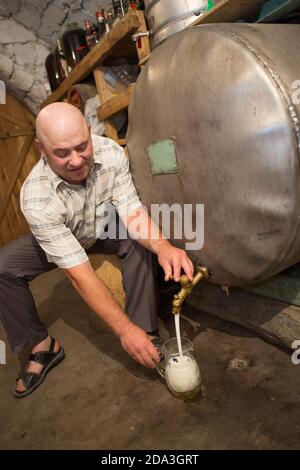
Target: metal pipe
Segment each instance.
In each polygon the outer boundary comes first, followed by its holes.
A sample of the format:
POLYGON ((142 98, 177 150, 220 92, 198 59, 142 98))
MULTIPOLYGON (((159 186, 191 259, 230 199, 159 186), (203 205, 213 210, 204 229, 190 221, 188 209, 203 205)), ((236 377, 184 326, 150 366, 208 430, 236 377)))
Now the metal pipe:
POLYGON ((152 31, 146 31, 148 32, 143 32, 135 33, 132 37, 133 42, 135 42, 140 38, 144 37, 148 37, 149 39, 150 35, 151 37, 152 31))

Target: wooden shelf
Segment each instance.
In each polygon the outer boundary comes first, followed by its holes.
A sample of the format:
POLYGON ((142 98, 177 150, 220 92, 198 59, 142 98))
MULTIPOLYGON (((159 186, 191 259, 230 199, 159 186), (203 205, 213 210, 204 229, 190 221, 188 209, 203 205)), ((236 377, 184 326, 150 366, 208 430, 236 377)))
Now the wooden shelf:
MULTIPOLYGON (((139 64, 142 68, 151 55, 150 44, 148 37, 142 37, 140 47, 132 41, 132 35, 137 32, 143 32, 147 31, 147 27, 143 11, 134 10, 130 10, 126 16, 121 19, 115 24, 110 32, 102 38, 98 44, 87 54, 58 88, 42 103, 41 108, 51 103, 62 100, 71 86, 81 81, 93 72, 97 90, 101 104, 97 111, 98 120, 105 121, 106 135, 125 146, 125 139, 118 139, 118 134, 110 118, 120 111, 126 109, 129 105, 134 89, 134 85, 115 96, 109 89, 105 81, 105 76, 99 65, 109 58, 123 57, 132 58, 138 57, 139 64)), ((221 0, 215 7, 195 21, 190 27, 210 23, 234 22, 240 18, 251 21, 255 21, 259 14, 265 0, 221 0)))
POLYGON ((108 62, 108 59, 115 59, 121 57, 134 60, 138 62, 150 55, 150 43, 148 37, 142 37, 139 43, 134 43, 131 36, 135 33, 148 31, 143 11, 135 10, 130 10, 125 16, 115 23, 110 32, 102 38, 71 72, 61 85, 42 103, 41 107, 64 99, 69 89, 74 85, 78 83, 91 74, 93 74, 98 94, 101 104, 97 110, 98 120, 104 121, 106 133, 108 137, 113 139, 121 145, 126 145, 126 139, 119 139, 118 134, 113 122, 110 118, 120 111, 124 110, 128 107, 133 93, 134 85, 130 86, 116 96, 107 85, 105 79, 105 75, 100 66, 104 61, 108 62))
POLYGON ((255 20, 260 12, 262 7, 266 0, 222 0, 211 10, 203 15, 190 26, 191 27, 198 25, 209 23, 219 23, 234 22, 240 18, 248 20, 255 20))
POLYGON ((128 107, 132 97, 134 88, 134 83, 126 89, 118 94, 117 96, 113 97, 100 106, 98 107, 97 114, 99 121, 105 120, 113 116, 117 113, 127 108, 128 107))
POLYGON ((135 45, 131 37, 141 26, 139 14, 140 12, 132 10, 123 18, 119 22, 115 24, 111 31, 104 37, 100 41, 80 62, 71 72, 61 85, 42 103, 41 108, 51 103, 62 100, 71 86, 81 81, 86 77, 109 56, 112 57, 125 56, 135 51, 135 45))

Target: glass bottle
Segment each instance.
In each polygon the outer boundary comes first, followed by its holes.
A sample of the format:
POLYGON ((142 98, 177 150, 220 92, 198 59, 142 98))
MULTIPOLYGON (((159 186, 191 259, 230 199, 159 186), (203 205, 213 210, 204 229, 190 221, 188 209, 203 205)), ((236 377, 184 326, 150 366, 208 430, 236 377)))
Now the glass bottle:
POLYGON ((87 19, 87 20, 84 21, 84 25, 86 38, 87 46, 88 44, 89 49, 91 49, 97 44, 99 40, 98 36, 98 32, 97 28, 93 25, 91 21, 87 19))
POLYGON ((63 53, 69 67, 72 69, 82 60, 84 56, 88 54, 89 50, 86 40, 85 32, 77 23, 73 23, 68 25, 66 30, 62 36, 61 42, 63 53))

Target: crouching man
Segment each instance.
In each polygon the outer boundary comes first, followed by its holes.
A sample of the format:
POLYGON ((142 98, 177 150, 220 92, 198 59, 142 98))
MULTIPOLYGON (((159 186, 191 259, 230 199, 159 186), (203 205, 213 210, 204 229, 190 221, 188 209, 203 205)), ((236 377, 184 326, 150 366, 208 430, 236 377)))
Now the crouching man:
POLYGON ((158 318, 155 273, 156 261, 163 267, 166 281, 172 274, 177 281, 182 268, 190 279, 193 277, 193 265, 186 252, 173 246, 158 231, 158 236, 151 237, 152 221, 142 205, 132 181, 127 158, 122 148, 113 141, 106 138, 92 135, 80 111, 68 103, 53 103, 44 108, 39 114, 36 121, 37 144, 41 157, 23 184, 20 197, 22 210, 32 232, 0 248, 0 317, 13 353, 17 354, 29 349, 31 353, 24 369, 18 376, 14 393, 15 397, 26 397, 41 384, 49 370, 64 358, 64 350, 55 339, 49 336, 46 327, 40 320, 28 283, 39 275, 56 267, 61 268, 75 289, 89 306, 111 329, 119 338, 123 349, 134 359, 144 366, 151 368, 160 360, 150 336, 158 329, 158 318), (101 253, 117 254, 122 259, 123 271, 123 283, 126 296, 125 312, 117 303, 110 292, 93 270, 86 253, 89 249, 101 253), (130 234, 130 224, 138 212, 141 233, 150 234, 136 239, 131 237, 114 239, 103 237, 107 220, 104 215, 106 205, 114 206, 121 221, 130 234))

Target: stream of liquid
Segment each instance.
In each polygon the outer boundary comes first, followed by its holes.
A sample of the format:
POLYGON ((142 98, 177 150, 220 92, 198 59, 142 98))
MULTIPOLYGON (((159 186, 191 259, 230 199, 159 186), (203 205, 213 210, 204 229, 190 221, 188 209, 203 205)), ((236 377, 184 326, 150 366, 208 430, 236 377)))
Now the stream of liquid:
POLYGON ((180 356, 184 355, 182 353, 182 352, 181 334, 180 333, 180 314, 176 314, 175 316, 174 314, 175 320, 175 328, 177 341, 178 349, 180 356))

